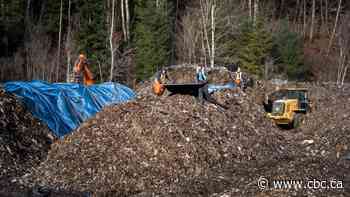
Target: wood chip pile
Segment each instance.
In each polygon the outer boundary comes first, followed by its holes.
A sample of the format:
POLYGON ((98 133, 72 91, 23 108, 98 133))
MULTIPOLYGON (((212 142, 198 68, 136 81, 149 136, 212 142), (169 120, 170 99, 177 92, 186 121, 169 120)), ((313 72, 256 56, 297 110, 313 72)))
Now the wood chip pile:
MULTIPOLYGON (((350 86, 340 89, 330 84, 307 84, 314 102, 312 112, 306 116, 305 121, 300 128, 283 131, 266 118, 260 97, 264 90, 257 88, 242 92, 238 90, 227 90, 215 93, 213 97, 230 108, 225 110, 215 105, 207 103, 202 105, 194 97, 187 95, 178 95, 157 97, 151 94, 150 83, 146 81, 137 87, 138 98, 131 102, 108 107, 86 122, 72 134, 54 142, 46 157, 38 166, 34 165, 30 172, 20 178, 24 186, 31 188, 38 186, 59 191, 79 191, 90 192, 96 196, 211 196, 215 197, 232 196, 350 196, 350 161, 345 158, 350 152, 350 86), (271 180, 341 180, 343 188, 334 189, 262 190, 258 188, 257 181, 261 176, 271 180)), ((182 67, 178 73, 175 70, 171 77, 176 75, 179 81, 185 82, 191 79, 194 69, 190 72, 182 67)), ((228 81, 226 70, 219 70, 223 75, 211 76, 213 81, 218 80, 219 85, 228 81)))
POLYGON ((0 177, 5 178, 7 177, 20 176, 24 174, 28 168, 30 168, 45 158, 51 143, 54 138, 50 133, 49 129, 38 120, 32 116, 30 112, 26 110, 20 101, 13 95, 6 94, 4 90, 0 88, 0 177))

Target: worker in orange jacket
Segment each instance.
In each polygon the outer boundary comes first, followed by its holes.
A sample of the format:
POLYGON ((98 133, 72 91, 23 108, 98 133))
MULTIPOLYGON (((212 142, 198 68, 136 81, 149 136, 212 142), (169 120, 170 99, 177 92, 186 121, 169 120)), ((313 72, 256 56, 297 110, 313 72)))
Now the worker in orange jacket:
POLYGON ((73 71, 74 71, 74 82, 77 83, 86 85, 90 85, 94 84, 93 74, 92 73, 89 69, 88 66, 89 64, 87 59, 85 55, 81 54, 80 54, 78 59, 75 63, 73 71))
POLYGON ((165 89, 165 86, 163 84, 166 79, 169 79, 167 74, 165 70, 163 68, 162 70, 157 72, 156 76, 153 83, 153 91, 156 95, 160 96, 164 93, 165 89))

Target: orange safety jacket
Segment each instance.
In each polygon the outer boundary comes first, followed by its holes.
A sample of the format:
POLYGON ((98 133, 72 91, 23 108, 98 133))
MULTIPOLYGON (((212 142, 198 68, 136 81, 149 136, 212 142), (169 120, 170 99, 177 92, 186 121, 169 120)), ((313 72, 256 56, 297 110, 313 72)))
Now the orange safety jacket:
POLYGON ((153 84, 153 91, 156 95, 160 96, 164 93, 165 89, 164 85, 159 82, 159 80, 155 80, 153 84))
POLYGON ((79 59, 74 66, 74 76, 75 74, 74 81, 77 83, 82 83, 85 85, 90 85, 94 84, 95 81, 94 81, 92 72, 89 70, 88 65, 86 62, 86 59, 82 58, 79 58, 79 59))

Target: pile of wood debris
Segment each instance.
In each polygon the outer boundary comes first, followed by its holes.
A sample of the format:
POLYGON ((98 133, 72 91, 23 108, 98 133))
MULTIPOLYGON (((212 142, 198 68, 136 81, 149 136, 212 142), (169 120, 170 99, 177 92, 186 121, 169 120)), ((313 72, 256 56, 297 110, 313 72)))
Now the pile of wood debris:
POLYGON ((220 180, 221 175, 213 172, 239 165, 243 166, 265 160, 276 162, 289 154, 285 139, 276 126, 265 118, 262 106, 250 102, 249 97, 245 95, 235 96, 236 92, 227 91, 222 94, 230 95, 226 101, 230 108, 224 111, 216 106, 211 104, 200 105, 192 96, 177 95, 159 98, 149 97, 144 97, 132 102, 107 108, 85 123, 71 135, 53 145, 47 160, 40 165, 32 175, 30 182, 40 183, 47 186, 63 189, 99 192, 104 193, 109 192, 121 195, 129 195, 147 191, 156 191, 162 194, 173 193, 179 195, 184 194, 213 193, 232 183, 226 180, 220 180))
POLYGON ((2 178, 19 176, 23 175, 26 171, 34 166, 44 158, 45 158, 49 148, 54 138, 50 133, 49 129, 38 120, 32 116, 30 112, 26 110, 24 106, 15 96, 7 94, 3 89, 0 89, 0 176, 2 178))
MULTIPOLYGON (((298 196, 306 195, 311 196, 350 196, 350 161, 345 158, 350 151, 350 87, 346 86, 340 89, 331 84, 306 84, 314 102, 313 108, 300 128, 289 130, 281 130, 265 117, 265 113, 260 98, 264 90, 259 88, 249 89, 245 92, 237 90, 227 90, 214 93, 213 97, 219 102, 227 106, 227 111, 210 103, 200 104, 194 97, 187 95, 178 95, 157 97, 152 95, 149 81, 137 86, 138 98, 131 102, 108 107, 86 122, 72 134, 54 142, 45 160, 19 180, 30 189, 39 186, 43 188, 51 188, 57 191, 88 191, 98 196, 149 196, 153 195, 168 196, 298 196), (340 180, 343 188, 329 189, 271 189, 260 190, 257 181, 262 177, 271 180, 340 180)), ((176 76, 178 82, 187 82, 193 78, 194 68, 182 67, 171 71, 170 77, 176 76)), ((222 84, 230 80, 226 69, 221 69, 208 75, 211 82, 222 84)))

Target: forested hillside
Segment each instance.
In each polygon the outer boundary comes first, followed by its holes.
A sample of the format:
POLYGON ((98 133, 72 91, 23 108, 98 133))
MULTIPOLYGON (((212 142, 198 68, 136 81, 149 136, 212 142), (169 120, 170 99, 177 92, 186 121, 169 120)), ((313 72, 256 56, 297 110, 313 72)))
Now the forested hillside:
POLYGON ((257 196, 264 197, 315 196, 344 197, 350 194, 350 0, 0 0, 0 196, 27 197, 56 197, 94 197, 203 196, 212 197, 257 196))
POLYGON ((0 81, 38 79, 53 82, 66 81, 72 71, 72 67, 79 53, 85 53, 91 63, 91 69, 98 81, 117 81, 131 85, 148 77, 161 67, 170 65, 187 63, 194 64, 199 63, 214 66, 238 63, 244 70, 263 78, 278 78, 294 80, 332 81, 340 83, 349 80, 348 72, 350 49, 350 24, 350 2, 343 0, 260 0, 139 0, 57 0, 53 1, 37 0, 0 0, 0 81))

